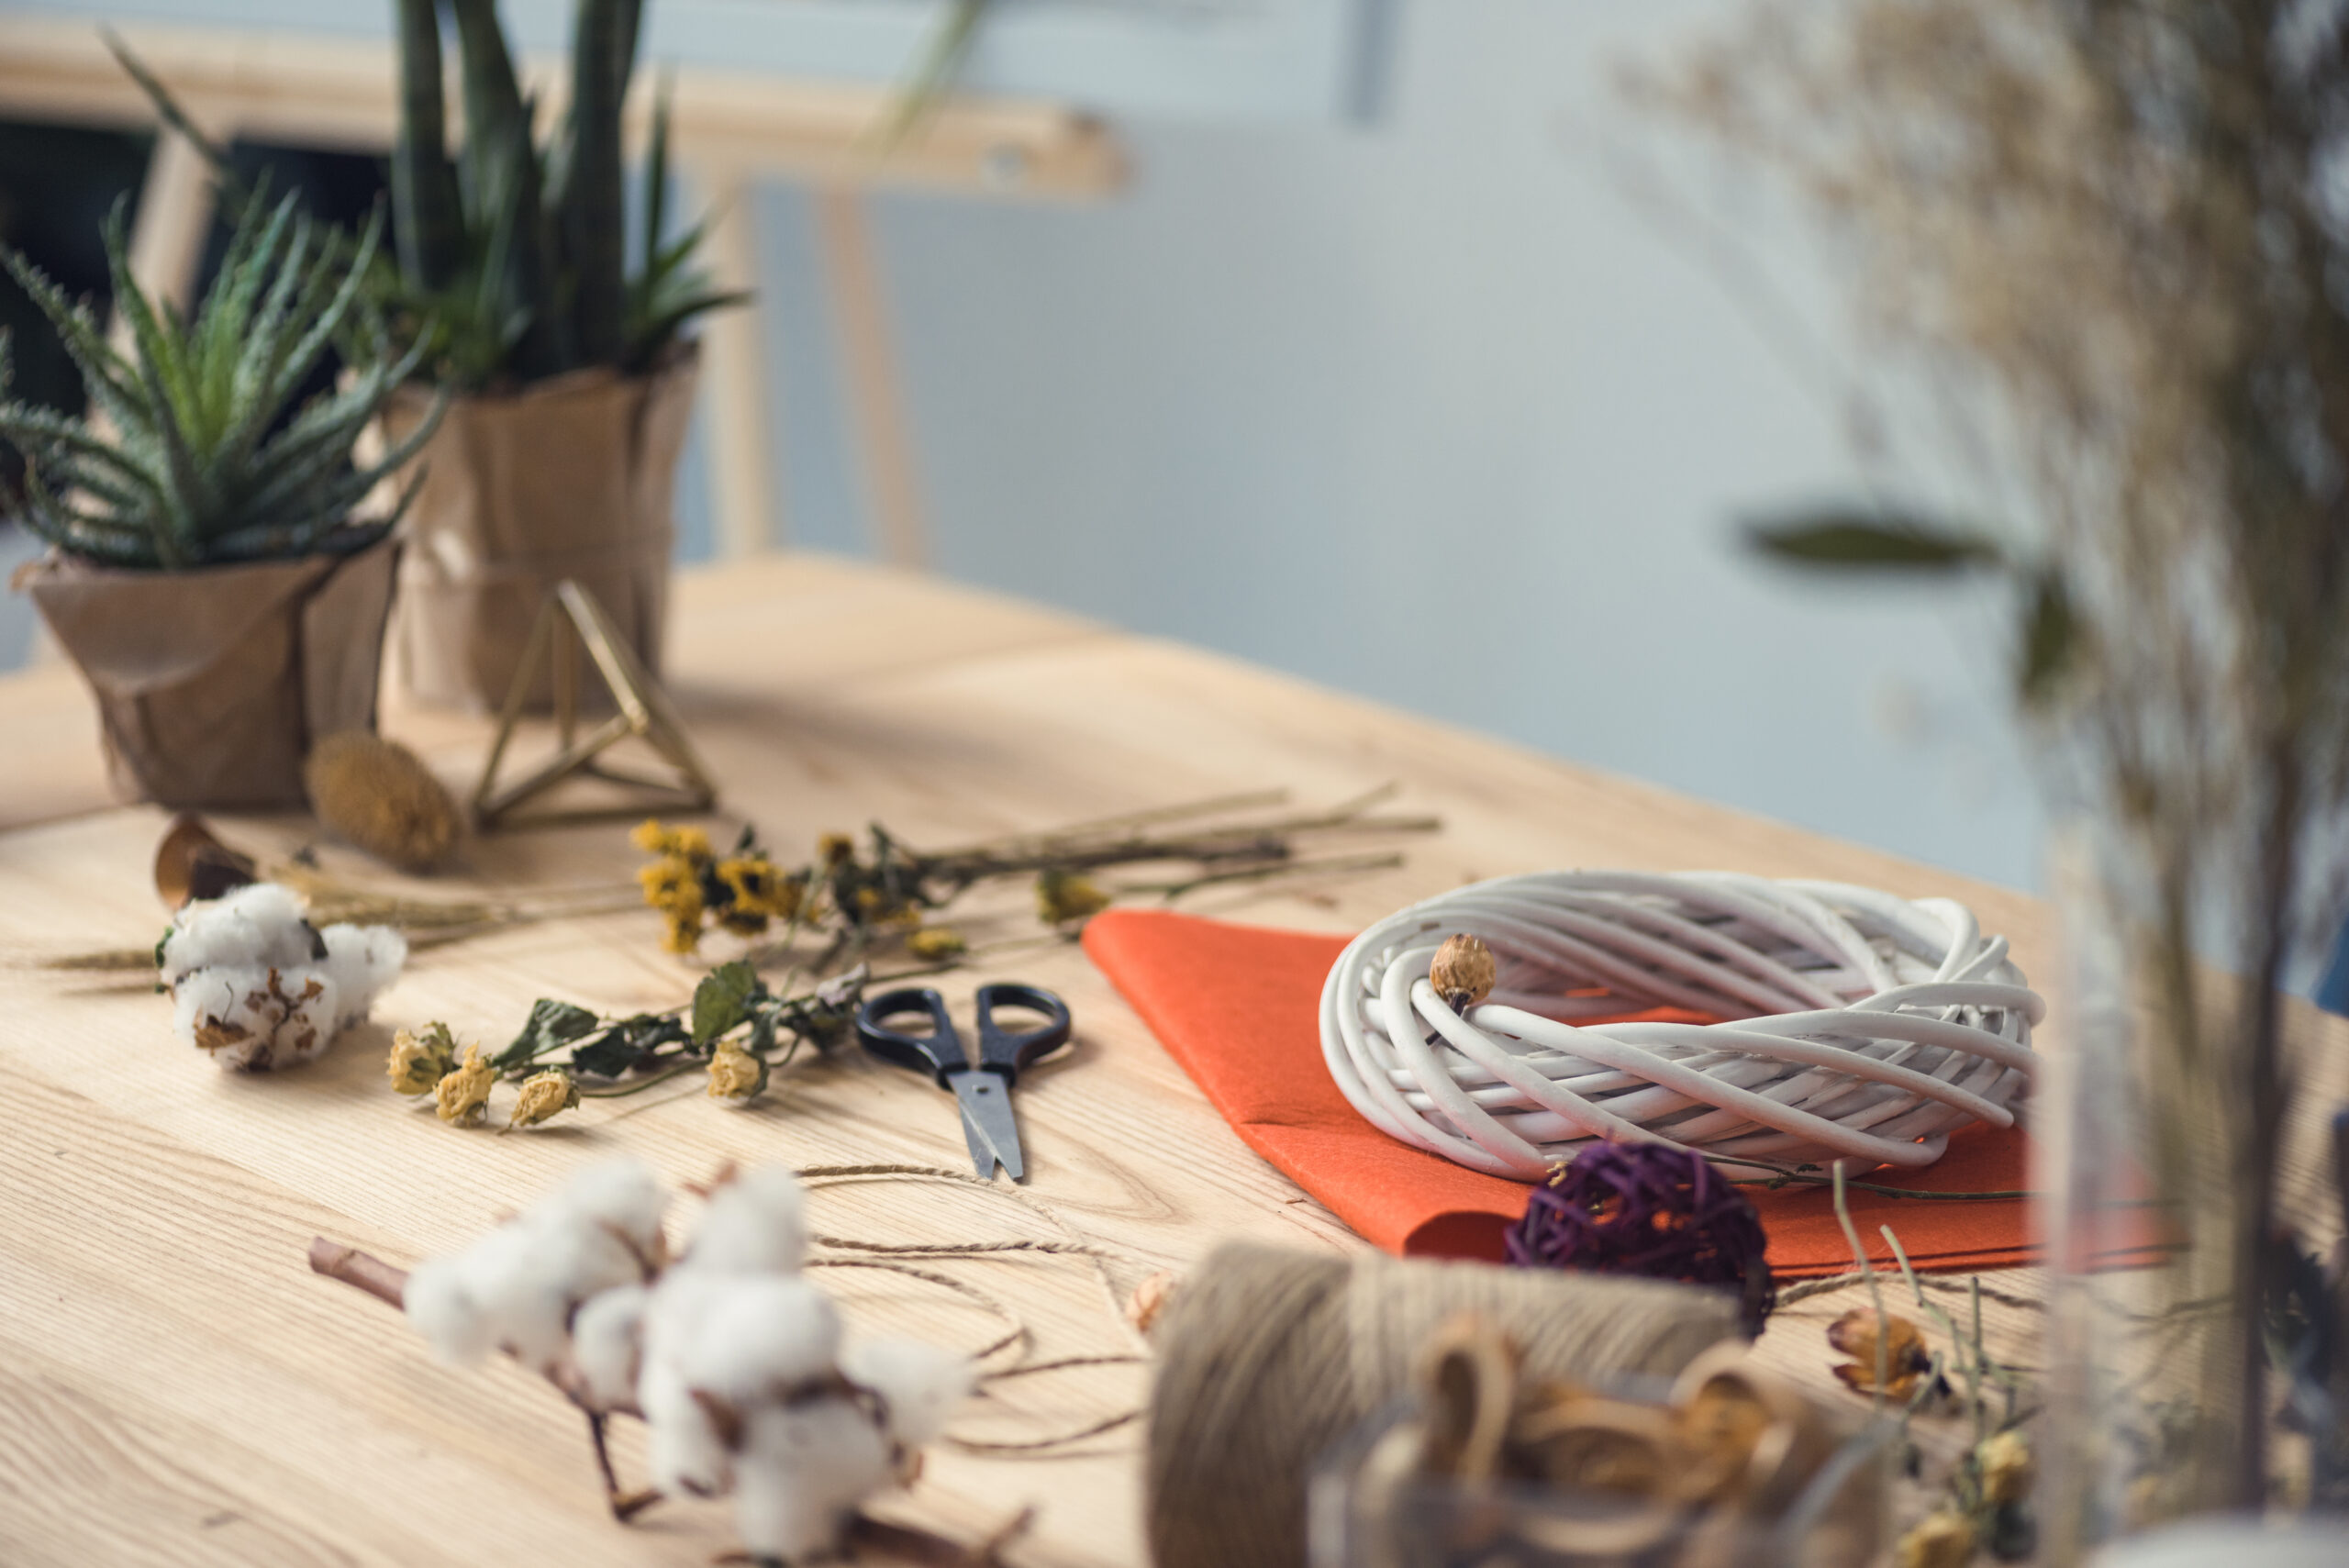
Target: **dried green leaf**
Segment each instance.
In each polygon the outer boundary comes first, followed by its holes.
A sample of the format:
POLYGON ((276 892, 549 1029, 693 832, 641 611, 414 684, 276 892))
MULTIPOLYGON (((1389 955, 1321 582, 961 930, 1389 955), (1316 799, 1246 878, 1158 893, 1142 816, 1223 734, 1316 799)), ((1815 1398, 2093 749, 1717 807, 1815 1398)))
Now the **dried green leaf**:
POLYGON ((761 987, 755 972, 749 963, 739 960, 719 966, 698 984, 692 1004, 691 1039, 696 1046, 705 1046, 744 1020, 750 1015, 750 1004, 761 987))
POLYGON ((1891 512, 1865 512, 1830 508, 1747 525, 1747 540, 1762 553, 1793 563, 1838 569, 1943 571, 1998 563, 2003 554, 1996 540, 1919 517, 1891 512))
POLYGON ((525 1065, 540 1055, 594 1032, 600 1026, 596 1013, 552 997, 537 1000, 524 1028, 512 1043, 495 1058, 494 1064, 501 1070, 525 1065))
POLYGON ((2081 630, 2064 578, 2052 569, 2041 572, 2035 580, 2022 623, 2017 671, 2017 695, 2027 708, 2045 707, 2075 658, 2081 630))

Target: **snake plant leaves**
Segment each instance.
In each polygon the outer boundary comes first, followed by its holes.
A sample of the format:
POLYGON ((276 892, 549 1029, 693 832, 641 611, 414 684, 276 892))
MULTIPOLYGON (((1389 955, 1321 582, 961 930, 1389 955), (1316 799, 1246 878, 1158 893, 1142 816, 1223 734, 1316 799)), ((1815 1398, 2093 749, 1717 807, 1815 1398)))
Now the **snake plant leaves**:
POLYGON ((117 311, 129 334, 127 350, 110 344, 88 306, 70 299, 23 256, 0 248, 0 262, 51 321, 81 372, 91 400, 88 417, 76 419, 14 402, 0 405, 0 438, 20 450, 28 465, 21 520, 52 546, 102 564, 130 569, 171 569, 359 550, 387 532, 406 503, 373 521, 353 520, 359 506, 429 438, 439 410, 408 439, 369 465, 353 461, 366 422, 420 361, 416 351, 396 358, 362 287, 381 235, 378 218, 345 254, 287 198, 273 203, 246 201, 218 273, 191 319, 148 298, 130 273, 121 206, 104 229, 117 311), (313 371, 338 347, 351 371, 338 389, 295 406, 313 371))
POLYGON ((1765 554, 1793 564, 1835 569, 1941 571, 1997 564, 2004 558, 1997 542, 1982 535, 1959 530, 1915 515, 1827 507, 1749 525, 1745 531, 1749 543, 1765 554))

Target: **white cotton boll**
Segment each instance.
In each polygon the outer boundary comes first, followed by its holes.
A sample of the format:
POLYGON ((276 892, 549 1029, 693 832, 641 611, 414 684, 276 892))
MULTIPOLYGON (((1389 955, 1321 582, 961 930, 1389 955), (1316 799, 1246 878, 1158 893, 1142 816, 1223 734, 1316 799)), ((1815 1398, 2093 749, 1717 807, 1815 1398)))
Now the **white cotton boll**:
POLYGON ((364 1020, 376 997, 400 975, 408 947, 402 933, 389 927, 363 927, 344 923, 328 926, 319 933, 328 953, 320 967, 333 979, 340 995, 335 1032, 364 1020))
POLYGON ((639 1284, 607 1289, 588 1298, 578 1309, 572 1326, 573 1360, 580 1377, 580 1391, 595 1409, 607 1410, 635 1403, 641 1360, 643 1323, 651 1291, 639 1284))
POLYGON ((846 1400, 828 1399, 796 1406, 769 1405, 753 1411, 744 1424, 742 1451, 735 1465, 738 1530, 743 1549, 753 1556, 798 1561, 839 1552, 852 1512, 863 1499, 891 1483, 894 1470, 887 1444, 863 1410, 846 1400))
POLYGON ((584 1166, 534 1207, 530 1217, 562 1223, 612 1227, 649 1265, 656 1265, 663 1259, 662 1225, 669 1196, 650 1165, 632 1156, 619 1156, 584 1166))
POLYGON ((466 1254, 462 1253, 427 1260, 409 1273, 403 1293, 403 1307, 411 1324, 425 1338, 440 1359, 456 1364, 473 1364, 487 1356, 496 1344, 489 1316, 468 1288, 466 1254))
POLYGON ((705 1496, 722 1496, 733 1486, 732 1461, 708 1408, 698 1400, 673 1363, 654 1359, 649 1349, 637 1387, 637 1405, 649 1428, 648 1462, 653 1486, 663 1492, 705 1496))
POLYGON ((182 980, 175 1000, 175 1025, 182 1037, 206 1052, 226 1070, 260 1071, 307 1062, 321 1054, 333 1037, 339 994, 330 977, 311 967, 277 968, 259 965, 223 965, 195 971, 182 980))
POLYGON ((889 1438, 905 1449, 918 1449, 938 1438, 955 1407, 972 1392, 975 1368, 966 1355, 921 1341, 894 1339, 852 1342, 841 1356, 840 1370, 850 1381, 881 1396, 889 1438))
POLYGON ((470 1251, 469 1274, 473 1293, 488 1310, 499 1342, 526 1364, 542 1372, 553 1366, 570 1347, 570 1319, 574 1310, 590 1296, 621 1285, 641 1284, 645 1271, 644 1253, 604 1223, 584 1217, 532 1213, 481 1240, 470 1251))
POLYGON ((306 923, 301 900, 292 890, 277 884, 260 883, 235 889, 219 898, 189 903, 179 911, 161 951, 161 977, 166 987, 174 986, 190 972, 227 965, 303 966, 315 962, 318 955, 315 933, 306 923))
POLYGON ((807 1240, 804 1191, 795 1172, 783 1165, 763 1165, 740 1173, 713 1191, 681 1266, 729 1274, 796 1273, 804 1260, 807 1240))
POLYGON ((841 1329, 837 1309, 827 1295, 795 1276, 763 1275, 727 1279, 711 1294, 692 1339, 675 1348, 673 1362, 690 1386, 709 1393, 739 1409, 779 1397, 791 1389, 814 1384, 829 1376, 837 1366, 841 1329))
POLYGON ((182 908, 162 946, 159 966, 161 982, 175 994, 177 1031, 228 1069, 259 1071, 301 1063, 319 1056, 344 1028, 364 1017, 378 993, 396 976, 406 955, 406 940, 391 929, 338 926, 322 934, 306 924, 299 896, 278 884, 255 884, 182 908))

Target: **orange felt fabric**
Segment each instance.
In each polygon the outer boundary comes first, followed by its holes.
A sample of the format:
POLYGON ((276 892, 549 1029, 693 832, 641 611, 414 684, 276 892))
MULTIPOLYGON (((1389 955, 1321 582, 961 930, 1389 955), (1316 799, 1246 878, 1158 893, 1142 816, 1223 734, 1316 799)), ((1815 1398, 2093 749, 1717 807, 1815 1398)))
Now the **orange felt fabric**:
MULTIPOLYGON (((1390 1252, 1499 1261, 1503 1229, 1524 1211, 1526 1186, 1481 1173, 1391 1140, 1357 1113, 1330 1079, 1319 1041, 1320 987, 1347 939, 1238 925, 1167 912, 1113 910, 1093 917, 1082 945, 1244 1140, 1367 1240, 1390 1252)), ((1851 1214, 1873 1258, 1893 1262, 1877 1228, 1889 1222, 1917 1268, 1945 1271, 2019 1265, 2033 1256, 2025 1199, 1924 1202, 1853 1191, 1851 1214)), ((1768 1236, 1768 1262, 1782 1279, 1846 1273, 1853 1258, 1824 1187, 1748 1188, 1768 1236)), ((2021 1132, 1975 1128, 1953 1136, 1943 1159, 1923 1171, 1880 1170, 1865 1179, 1921 1191, 2018 1191, 2027 1186, 2028 1148, 2021 1132)))

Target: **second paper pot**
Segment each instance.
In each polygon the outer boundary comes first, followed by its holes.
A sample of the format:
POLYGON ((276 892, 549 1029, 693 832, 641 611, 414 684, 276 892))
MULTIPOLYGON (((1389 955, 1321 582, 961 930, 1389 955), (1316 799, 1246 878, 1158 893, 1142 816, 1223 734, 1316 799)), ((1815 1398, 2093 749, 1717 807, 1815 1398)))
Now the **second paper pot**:
MULTIPOLYGON (((506 700, 543 597, 557 582, 575 579, 600 603, 648 671, 660 671, 674 528, 672 509, 676 470, 690 416, 699 356, 690 344, 647 375, 629 378, 602 368, 551 378, 511 394, 466 395, 451 401, 437 434, 418 456, 426 474, 407 518, 393 641, 398 680, 419 701, 473 711, 495 712, 506 700)), ((394 441, 422 418, 430 400, 425 388, 405 390, 384 416, 384 435, 394 441)), ((551 706, 551 685, 543 672, 529 701, 532 710, 551 706)))

